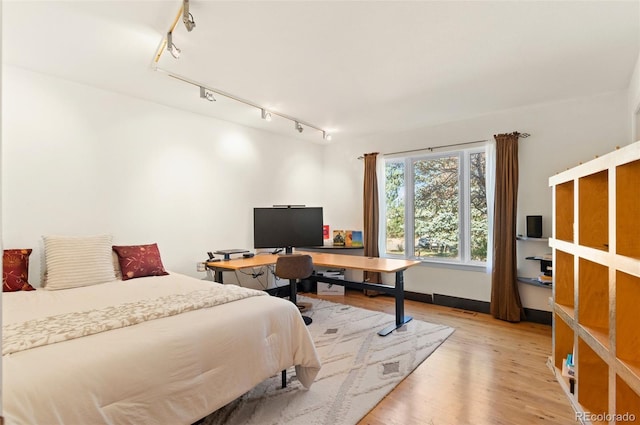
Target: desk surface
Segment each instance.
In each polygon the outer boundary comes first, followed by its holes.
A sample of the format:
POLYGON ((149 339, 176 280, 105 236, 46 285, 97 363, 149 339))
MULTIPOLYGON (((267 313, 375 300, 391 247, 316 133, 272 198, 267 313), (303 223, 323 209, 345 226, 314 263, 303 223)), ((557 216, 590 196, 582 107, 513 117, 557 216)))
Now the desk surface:
MULTIPOLYGON (((420 263, 420 261, 414 260, 391 259, 387 258, 377 258, 320 252, 316 252, 296 251, 296 254, 307 254, 312 257, 314 265, 319 266, 335 268, 343 268, 388 273, 400 271, 420 263)), ((214 268, 233 270, 271 265, 276 263, 278 255, 268 254, 263 254, 248 258, 239 258, 225 261, 213 262, 208 262, 207 266, 214 268)))

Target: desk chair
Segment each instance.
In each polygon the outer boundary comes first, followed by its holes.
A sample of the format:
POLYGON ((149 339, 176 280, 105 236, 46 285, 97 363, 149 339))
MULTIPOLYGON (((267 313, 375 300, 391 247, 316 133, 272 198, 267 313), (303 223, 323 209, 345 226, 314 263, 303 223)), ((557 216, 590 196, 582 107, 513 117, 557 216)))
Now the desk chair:
MULTIPOLYGON (((297 305, 297 281, 300 279, 305 279, 312 275, 313 271, 313 264, 311 256, 299 254, 289 254, 279 256, 276 263, 275 274, 280 278, 289 279, 290 283, 290 294, 289 298, 291 302, 297 305)), ((302 317, 306 325, 312 324, 312 318, 303 315, 302 317)))

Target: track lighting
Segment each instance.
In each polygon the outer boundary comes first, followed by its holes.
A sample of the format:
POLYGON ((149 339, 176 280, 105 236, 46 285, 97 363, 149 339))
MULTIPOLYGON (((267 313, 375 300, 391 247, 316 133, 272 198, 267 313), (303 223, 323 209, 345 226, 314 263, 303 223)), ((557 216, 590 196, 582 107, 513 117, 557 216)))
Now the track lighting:
POLYGON ((189 0, 183 0, 183 22, 188 31, 191 32, 196 25, 194 20, 193 17, 189 11, 189 0))
POLYGON ((300 133, 302 133, 304 129, 303 128, 301 124, 297 121, 293 121, 295 122, 295 129, 300 133))
POLYGON ((267 122, 271 122, 272 118, 272 116, 270 112, 269 112, 265 109, 261 109, 261 115, 262 119, 266 120, 267 122))
POLYGON ((214 98, 213 92, 209 90, 202 86, 200 86, 200 98, 203 98, 211 102, 216 101, 215 96, 214 98))
POLYGON ((329 141, 333 140, 332 139, 332 135, 329 133, 325 131, 322 131, 323 135, 323 139, 329 141))
POLYGON ((167 35, 167 49, 175 59, 179 59, 181 52, 181 51, 174 43, 173 45, 172 36, 172 32, 168 32, 167 35))

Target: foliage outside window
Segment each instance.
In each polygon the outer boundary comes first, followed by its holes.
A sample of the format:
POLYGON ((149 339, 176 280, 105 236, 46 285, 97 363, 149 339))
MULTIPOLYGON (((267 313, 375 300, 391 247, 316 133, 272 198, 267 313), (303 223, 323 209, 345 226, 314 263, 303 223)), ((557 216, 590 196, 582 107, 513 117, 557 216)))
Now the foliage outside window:
POLYGON ((386 255, 396 255, 406 258, 415 258, 427 261, 438 261, 465 264, 485 264, 487 257, 488 235, 486 176, 486 156, 484 150, 474 149, 397 159, 388 159, 385 163, 385 251, 386 255))

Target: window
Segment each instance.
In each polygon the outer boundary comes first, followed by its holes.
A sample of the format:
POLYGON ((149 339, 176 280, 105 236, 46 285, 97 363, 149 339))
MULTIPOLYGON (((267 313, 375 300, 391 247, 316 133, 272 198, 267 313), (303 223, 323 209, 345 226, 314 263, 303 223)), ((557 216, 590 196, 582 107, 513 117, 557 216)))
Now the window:
POLYGON ((488 235, 488 222, 486 180, 486 155, 484 149, 465 150, 397 159, 387 159, 385 163, 385 242, 385 254, 392 256, 458 264, 484 265, 487 259, 488 235))

